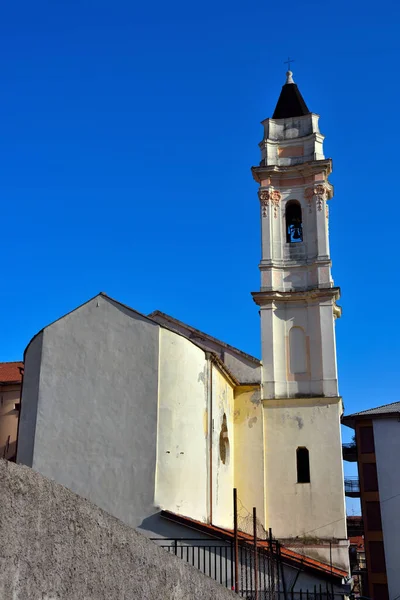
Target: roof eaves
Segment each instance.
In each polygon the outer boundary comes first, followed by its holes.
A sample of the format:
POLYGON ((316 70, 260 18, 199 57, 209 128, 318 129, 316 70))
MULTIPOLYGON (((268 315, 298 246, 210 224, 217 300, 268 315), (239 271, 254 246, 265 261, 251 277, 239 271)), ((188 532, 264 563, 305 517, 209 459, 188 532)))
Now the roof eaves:
POLYGON ((212 352, 206 352, 206 356, 210 358, 210 360, 216 364, 220 370, 224 375, 230 382, 235 387, 241 385, 240 383, 227 367, 224 362, 220 359, 216 353, 212 352))
POLYGON ((400 402, 396 402, 369 409, 348 415, 343 416, 341 420, 343 424, 352 428, 355 428, 355 424, 356 420, 391 418, 400 418, 400 402), (390 408, 391 406, 393 410, 385 410, 390 408))
POLYGON ((199 336, 207 339, 244 357, 250 361, 256 363, 257 365, 261 365, 260 359, 246 353, 235 347, 212 336, 181 321, 161 311, 155 310, 147 316, 152 319, 153 318, 159 316, 169 321, 185 328, 191 332, 199 336))

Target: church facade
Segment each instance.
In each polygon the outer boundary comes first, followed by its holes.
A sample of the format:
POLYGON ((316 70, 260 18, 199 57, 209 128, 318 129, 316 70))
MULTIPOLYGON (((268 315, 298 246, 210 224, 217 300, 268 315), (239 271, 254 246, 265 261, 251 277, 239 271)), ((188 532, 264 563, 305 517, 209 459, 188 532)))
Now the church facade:
POLYGON ((26 350, 16 462, 27 465, 73 490, 128 524, 152 535, 168 535, 158 519, 161 510, 226 529, 233 529, 232 490, 237 487, 241 510, 250 513, 255 506, 262 525, 289 547, 348 573, 348 549, 341 452, 340 420, 342 404, 338 391, 334 324, 341 311, 337 305, 340 290, 333 285, 330 268, 327 201, 333 196, 328 179, 332 163, 323 155, 323 138, 318 128, 318 116, 309 111, 289 71, 272 119, 265 120, 260 165, 253 168, 253 176, 259 185, 260 215, 262 230, 261 287, 252 295, 261 312, 262 361, 158 311, 145 316, 102 293, 40 331, 30 342, 26 350))

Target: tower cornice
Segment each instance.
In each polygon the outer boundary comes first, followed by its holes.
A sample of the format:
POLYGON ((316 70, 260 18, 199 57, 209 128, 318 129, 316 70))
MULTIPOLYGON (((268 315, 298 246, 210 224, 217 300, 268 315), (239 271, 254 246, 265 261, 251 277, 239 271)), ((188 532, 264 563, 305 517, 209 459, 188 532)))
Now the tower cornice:
POLYGON ((332 159, 325 159, 323 160, 316 160, 289 166, 267 165, 254 166, 251 169, 253 176, 256 182, 260 183, 267 178, 273 175, 289 175, 296 174, 305 177, 314 175, 322 172, 326 178, 329 176, 332 171, 332 159))
POLYGON ((260 306, 274 302, 278 302, 293 303, 301 301, 309 302, 326 300, 332 299, 335 303, 340 297, 340 287, 332 287, 330 288, 316 288, 309 290, 283 291, 277 291, 273 290, 256 292, 252 292, 253 299, 256 304, 260 306))

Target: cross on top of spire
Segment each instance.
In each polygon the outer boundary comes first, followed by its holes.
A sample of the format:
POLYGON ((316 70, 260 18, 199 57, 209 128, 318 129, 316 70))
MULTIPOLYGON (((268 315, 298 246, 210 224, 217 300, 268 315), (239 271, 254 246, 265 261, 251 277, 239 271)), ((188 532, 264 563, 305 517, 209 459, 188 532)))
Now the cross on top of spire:
POLYGON ((291 59, 289 56, 287 61, 284 61, 284 64, 288 64, 288 71, 292 70, 291 69, 290 66, 291 68, 291 63, 296 61, 294 60, 296 59, 291 59))

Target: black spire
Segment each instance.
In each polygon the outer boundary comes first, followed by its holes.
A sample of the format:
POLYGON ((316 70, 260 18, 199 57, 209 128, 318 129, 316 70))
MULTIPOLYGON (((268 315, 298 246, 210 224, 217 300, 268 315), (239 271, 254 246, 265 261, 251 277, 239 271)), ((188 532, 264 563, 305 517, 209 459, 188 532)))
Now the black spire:
POLYGON ((302 116, 310 113, 308 108, 297 86, 292 79, 292 72, 288 70, 286 83, 283 85, 272 119, 278 119, 302 116))

